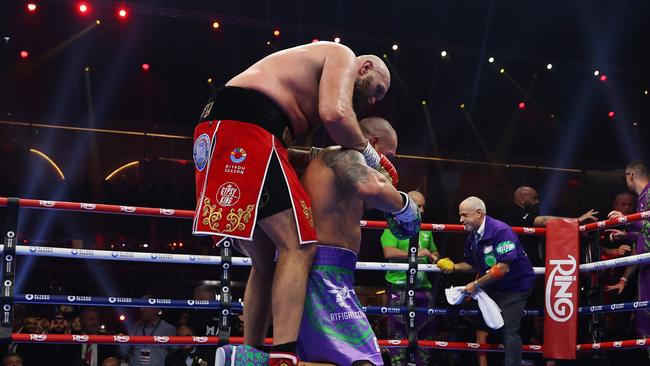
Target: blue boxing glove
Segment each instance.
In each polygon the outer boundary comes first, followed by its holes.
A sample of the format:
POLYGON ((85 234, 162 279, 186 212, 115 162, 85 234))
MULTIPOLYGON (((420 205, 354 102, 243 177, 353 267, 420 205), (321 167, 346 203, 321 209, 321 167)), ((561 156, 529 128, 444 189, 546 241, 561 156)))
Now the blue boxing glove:
POLYGON ((403 197, 404 206, 399 211, 390 213, 386 212, 385 216, 388 227, 392 234, 397 238, 401 240, 408 239, 415 237, 419 234, 421 223, 421 219, 418 207, 406 193, 399 191, 399 194, 403 197))

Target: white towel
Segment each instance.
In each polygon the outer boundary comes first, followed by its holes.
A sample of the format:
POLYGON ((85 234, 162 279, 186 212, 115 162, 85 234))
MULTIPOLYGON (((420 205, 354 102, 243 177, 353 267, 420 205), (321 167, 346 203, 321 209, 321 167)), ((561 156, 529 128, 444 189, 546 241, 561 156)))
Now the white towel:
MULTIPOLYGON (((492 329, 500 329, 504 324, 500 309, 496 303, 481 289, 477 288, 474 294, 471 295, 472 298, 478 301, 479 308, 486 324, 492 329)), ((465 287, 453 287, 445 289, 445 293, 447 300, 450 305, 459 305, 467 295, 464 291, 465 287)))

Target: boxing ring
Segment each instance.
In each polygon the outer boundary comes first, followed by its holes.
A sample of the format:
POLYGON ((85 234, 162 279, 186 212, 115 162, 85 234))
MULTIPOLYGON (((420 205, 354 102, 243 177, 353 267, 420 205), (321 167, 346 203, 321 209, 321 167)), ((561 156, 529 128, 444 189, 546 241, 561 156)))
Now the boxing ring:
MULTIPOLYGON (((2 308, 1 335, 3 340, 19 343, 51 343, 74 344, 88 343, 105 344, 196 345, 242 344, 243 338, 230 336, 229 321, 231 314, 242 310, 242 304, 230 298, 230 266, 251 266, 250 257, 232 257, 232 244, 227 240, 221 242, 221 256, 61 248, 17 245, 18 212, 22 209, 34 209, 134 216, 163 217, 173 219, 193 219, 194 211, 184 210, 28 199, 0 197, 0 207, 7 207, 7 222, 3 232, 2 258, 3 264, 2 293, 0 300, 2 308), (77 295, 21 294, 14 293, 15 276, 18 256, 52 257, 74 259, 202 265, 217 265, 221 267, 220 300, 162 299, 148 299, 113 296, 103 297, 77 295), (112 335, 40 334, 12 333, 14 304, 35 304, 122 307, 148 307, 220 310, 221 319, 218 336, 134 336, 112 335)), ((478 343, 418 340, 411 331, 408 339, 386 339, 377 341, 381 347, 426 348, 445 350, 488 351, 503 352, 503 345, 478 343)), ((479 316, 478 309, 441 308, 416 308, 408 304, 404 307, 367 306, 362 309, 368 314, 405 314, 413 320, 416 314, 447 316, 479 316)), ((434 264, 417 264, 415 259, 406 263, 357 262, 357 270, 386 271, 402 270, 414 275, 417 271, 441 272, 434 264)), ((650 262, 650 252, 637 255, 578 265, 580 273, 593 272, 611 268, 650 262)), ((578 307, 578 315, 634 311, 650 308, 648 301, 631 302, 578 307)), ((617 350, 648 347, 646 338, 580 344, 576 346, 576 351, 617 350)), ((650 210, 618 218, 579 226, 579 232, 590 232, 650 218, 650 210)), ((421 229, 435 232, 464 233, 463 225, 423 223, 421 229)), ((521 235, 546 236, 546 228, 513 227, 514 231, 521 235)), ((385 223, 376 221, 361 221, 361 227, 367 229, 382 229, 386 227, 385 223)), ((541 353, 544 347, 540 345, 522 345, 523 352, 541 353)), ((541 316, 544 312, 538 309, 526 309, 523 316, 541 316)), ((537 267, 533 269, 538 276, 545 273, 544 267, 537 267)), ((273 339, 266 339, 266 343, 271 344, 273 339)))

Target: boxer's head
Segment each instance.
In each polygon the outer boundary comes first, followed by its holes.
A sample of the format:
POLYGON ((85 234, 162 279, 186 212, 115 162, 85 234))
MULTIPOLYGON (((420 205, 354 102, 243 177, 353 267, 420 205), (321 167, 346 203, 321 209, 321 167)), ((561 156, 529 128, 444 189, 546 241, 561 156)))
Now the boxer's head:
POLYGON ((359 123, 360 128, 365 138, 369 141, 371 145, 377 152, 390 158, 394 156, 396 152, 398 142, 396 132, 387 120, 379 117, 371 117, 361 120, 359 123))
POLYGON ((484 202, 479 198, 474 196, 470 196, 459 204, 459 209, 460 223, 464 225, 466 231, 474 232, 478 230, 483 222, 485 218, 486 212, 486 207, 484 202))
POLYGON ((357 56, 358 70, 354 88, 353 99, 353 105, 354 111, 358 114, 368 107, 373 105, 378 101, 382 100, 386 94, 390 86, 390 74, 388 69, 384 62, 379 57, 372 55, 357 56))

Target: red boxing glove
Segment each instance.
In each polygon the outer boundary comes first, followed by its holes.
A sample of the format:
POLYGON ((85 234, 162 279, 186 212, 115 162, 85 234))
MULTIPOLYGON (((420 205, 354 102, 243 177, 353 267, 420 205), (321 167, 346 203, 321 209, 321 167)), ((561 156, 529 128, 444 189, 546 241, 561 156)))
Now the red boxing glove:
POLYGON ((399 179, 398 174, 393 164, 389 161, 387 157, 382 154, 378 154, 380 155, 380 166, 378 169, 379 172, 386 176, 387 179, 389 179, 394 187, 397 187, 399 179))

